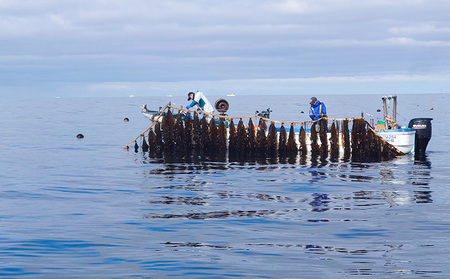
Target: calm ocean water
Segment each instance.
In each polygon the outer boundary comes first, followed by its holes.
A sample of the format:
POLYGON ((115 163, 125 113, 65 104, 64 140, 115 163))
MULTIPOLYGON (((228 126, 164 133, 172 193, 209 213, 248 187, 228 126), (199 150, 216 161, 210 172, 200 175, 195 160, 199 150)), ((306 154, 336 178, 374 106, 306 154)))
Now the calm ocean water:
MULTIPOLYGON (((0 278, 151 278, 172 277, 195 278, 346 278, 350 277, 381 278, 448 278, 450 274, 450 166, 450 130, 446 127, 449 122, 450 94, 429 95, 399 95, 399 121, 407 124, 412 117, 433 117, 433 136, 428 147, 426 160, 416 161, 410 155, 388 162, 365 164, 338 162, 303 163, 207 162, 173 163, 148 158, 146 154, 122 148, 151 124, 140 113, 140 105, 146 103, 151 108, 157 108, 171 101, 176 105, 187 105, 185 96, 169 98, 165 97, 105 98, 1 99, 0 134, 0 278), (78 140, 78 132, 86 137, 78 140)), ((231 104, 229 116, 252 115, 256 110, 273 109, 271 118, 281 120, 307 120, 308 101, 310 96, 225 96, 231 104)), ((317 96, 327 104, 329 117, 359 117, 362 111, 380 118, 381 95, 358 96, 317 96)))

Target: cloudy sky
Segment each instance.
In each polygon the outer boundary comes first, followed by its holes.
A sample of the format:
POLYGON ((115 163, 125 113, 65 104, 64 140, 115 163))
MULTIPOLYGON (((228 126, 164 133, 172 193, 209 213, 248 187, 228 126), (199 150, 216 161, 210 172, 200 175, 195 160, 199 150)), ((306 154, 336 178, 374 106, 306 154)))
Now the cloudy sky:
POLYGON ((375 0, 371 1, 349 0, 107 0, 0 0, 0 95, 65 96, 119 96, 179 95, 196 90, 217 94, 298 94, 431 93, 450 92, 450 0, 375 0))

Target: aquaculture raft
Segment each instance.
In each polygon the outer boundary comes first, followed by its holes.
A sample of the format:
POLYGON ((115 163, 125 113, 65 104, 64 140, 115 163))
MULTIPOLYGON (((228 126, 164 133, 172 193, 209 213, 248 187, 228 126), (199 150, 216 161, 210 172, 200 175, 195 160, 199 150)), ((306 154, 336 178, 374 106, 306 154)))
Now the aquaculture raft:
POLYGON ((155 157, 170 155, 182 157, 196 155, 224 158, 238 158, 242 159, 256 157, 268 158, 273 157, 290 157, 311 155, 325 159, 329 157, 331 161, 337 161, 341 158, 357 162, 375 162, 389 160, 404 154, 382 138, 363 117, 355 118, 325 118, 315 121, 282 121, 271 119, 256 115, 241 117, 234 117, 203 112, 200 113, 213 117, 209 122, 206 117, 199 117, 198 111, 188 110, 167 105, 160 113, 151 126, 123 148, 127 149, 134 144, 135 152, 141 151, 155 157), (193 118, 185 115, 192 112, 193 118), (258 122, 256 126, 253 119, 258 122), (162 122, 158 121, 162 117, 162 122))

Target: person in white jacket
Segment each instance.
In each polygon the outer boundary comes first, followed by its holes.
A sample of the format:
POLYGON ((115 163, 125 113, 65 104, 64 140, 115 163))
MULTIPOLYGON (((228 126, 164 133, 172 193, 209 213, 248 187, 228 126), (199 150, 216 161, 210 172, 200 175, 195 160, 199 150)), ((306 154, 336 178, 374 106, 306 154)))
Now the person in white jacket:
MULTIPOLYGON (((214 112, 214 108, 203 93, 204 92, 197 91, 196 93, 192 92, 188 92, 188 101, 192 100, 191 104, 190 104, 185 108, 188 109, 188 110, 195 106, 197 106, 199 110, 204 111, 209 113, 213 113, 214 112)), ((212 117, 213 116, 206 115, 206 116, 209 121, 212 117)))

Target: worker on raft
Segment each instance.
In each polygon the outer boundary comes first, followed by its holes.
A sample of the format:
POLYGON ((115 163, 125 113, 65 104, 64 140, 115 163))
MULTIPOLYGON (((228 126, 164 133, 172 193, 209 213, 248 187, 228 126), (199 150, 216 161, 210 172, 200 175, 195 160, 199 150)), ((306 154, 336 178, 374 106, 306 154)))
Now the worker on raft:
MULTIPOLYGON (((312 97, 310 101, 310 105, 309 115, 310 117, 313 121, 321 119, 323 117, 327 117, 326 108, 325 104, 324 103, 319 101, 316 97, 312 97)), ((320 121, 318 126, 317 124, 315 128, 319 129, 320 121)))
MULTIPOLYGON (((196 93, 192 92, 188 92, 188 101, 192 100, 191 104, 190 104, 185 108, 189 110, 193 107, 197 105, 197 110, 203 111, 205 112, 212 113, 214 112, 214 108, 203 93, 204 92, 197 91, 196 93)), ((205 115, 206 119, 209 120, 213 117, 209 115, 205 115)))

